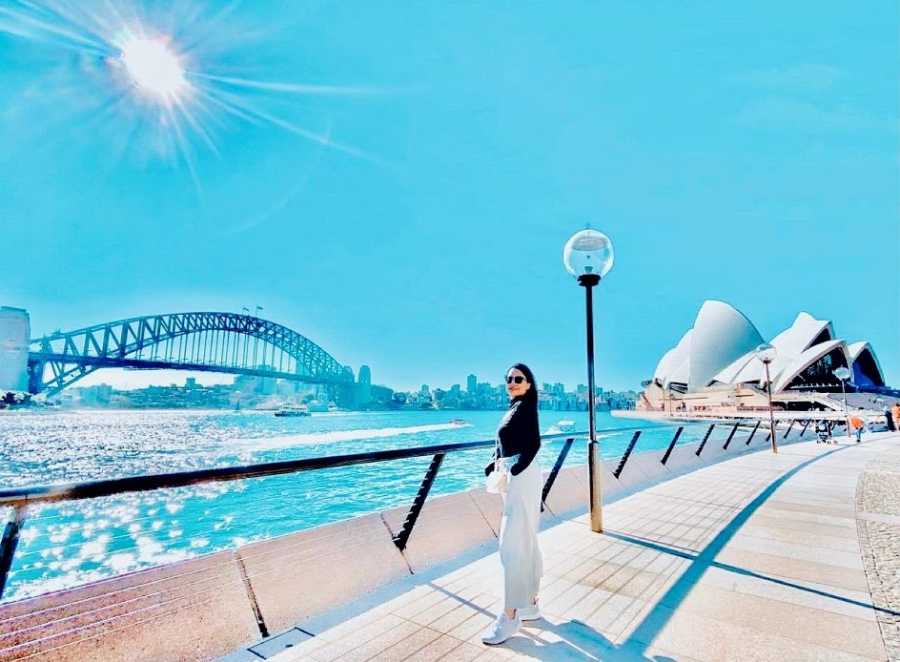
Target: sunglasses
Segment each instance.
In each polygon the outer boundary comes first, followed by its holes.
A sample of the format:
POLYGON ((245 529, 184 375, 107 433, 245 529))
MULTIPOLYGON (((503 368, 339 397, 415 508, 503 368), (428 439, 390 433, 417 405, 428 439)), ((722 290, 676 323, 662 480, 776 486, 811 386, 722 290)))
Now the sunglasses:
POLYGON ((521 376, 507 376, 506 381, 507 385, 513 383, 520 384, 525 381, 525 377, 521 376))

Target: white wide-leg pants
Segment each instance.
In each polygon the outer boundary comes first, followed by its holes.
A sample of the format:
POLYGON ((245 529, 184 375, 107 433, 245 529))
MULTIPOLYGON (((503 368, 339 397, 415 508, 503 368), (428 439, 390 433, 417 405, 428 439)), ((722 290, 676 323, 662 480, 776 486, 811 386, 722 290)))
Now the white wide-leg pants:
POLYGON ((504 609, 520 609, 531 605, 533 599, 538 593, 543 570, 543 563, 537 535, 540 521, 540 502, 542 487, 542 474, 535 457, 526 469, 517 476, 509 475, 507 490, 503 495, 504 504, 499 537, 499 553, 504 572, 504 609))

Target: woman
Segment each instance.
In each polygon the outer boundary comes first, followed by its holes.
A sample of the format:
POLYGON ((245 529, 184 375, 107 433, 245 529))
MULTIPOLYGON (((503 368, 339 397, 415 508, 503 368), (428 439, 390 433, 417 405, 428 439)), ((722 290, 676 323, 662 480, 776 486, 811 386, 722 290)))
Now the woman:
POLYGON ((510 405, 498 429, 498 454, 485 469, 486 477, 496 470, 508 472, 505 490, 501 489, 503 508, 499 541, 500 557, 504 573, 504 610, 481 639, 484 643, 493 645, 502 643, 518 631, 523 620, 535 620, 541 618, 537 600, 543 568, 537 535, 539 525, 542 477, 536 458, 540 445, 537 387, 533 374, 527 366, 518 362, 508 370, 506 379, 510 405))

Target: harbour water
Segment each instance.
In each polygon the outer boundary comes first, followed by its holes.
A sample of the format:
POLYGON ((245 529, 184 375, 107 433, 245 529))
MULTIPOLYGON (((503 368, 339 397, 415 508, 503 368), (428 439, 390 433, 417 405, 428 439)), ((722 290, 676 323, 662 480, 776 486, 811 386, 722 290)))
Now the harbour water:
MULTIPOLYGON (((409 505, 431 457, 406 460, 59 504, 30 509, 3 599, 11 600, 198 555, 395 506, 409 505)), ((83 410, 47 412, 6 412, 0 415, 0 484, 5 488, 137 475, 493 438, 502 411, 413 411, 315 414, 304 418, 277 418, 269 412, 122 410, 83 410), (455 416, 466 420, 466 425, 450 424, 455 416)), ((482 449, 447 456, 431 494, 446 494, 481 485, 489 451, 482 449)), ((636 452, 664 447, 672 439, 673 427, 648 421, 636 452)), ((579 431, 587 428, 587 412, 541 412, 541 429, 552 434, 561 418, 574 420, 579 431)), ((604 457, 620 456, 632 432, 603 432, 601 442, 604 457)), ((642 421, 617 419, 600 412, 597 429, 631 428, 642 421)), ((563 441, 544 444, 539 460, 546 470, 554 463, 563 441)), ((584 442, 577 442, 566 464, 583 464, 587 460, 584 442)), ((688 426, 681 438, 686 443, 701 436, 706 426, 688 426)))

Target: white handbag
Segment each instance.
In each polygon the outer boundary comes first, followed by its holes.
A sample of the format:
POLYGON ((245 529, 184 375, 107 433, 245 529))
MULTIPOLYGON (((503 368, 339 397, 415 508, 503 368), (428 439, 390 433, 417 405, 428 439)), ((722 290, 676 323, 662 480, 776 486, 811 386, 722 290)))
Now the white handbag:
POLYGON ((508 468, 506 463, 500 455, 500 448, 498 440, 495 452, 494 469, 486 478, 486 491, 489 493, 506 493, 508 484, 508 468))

